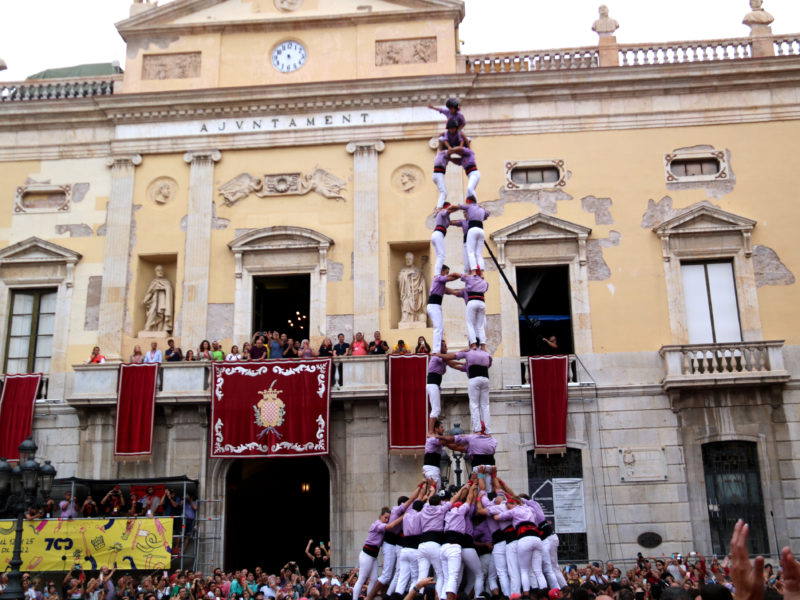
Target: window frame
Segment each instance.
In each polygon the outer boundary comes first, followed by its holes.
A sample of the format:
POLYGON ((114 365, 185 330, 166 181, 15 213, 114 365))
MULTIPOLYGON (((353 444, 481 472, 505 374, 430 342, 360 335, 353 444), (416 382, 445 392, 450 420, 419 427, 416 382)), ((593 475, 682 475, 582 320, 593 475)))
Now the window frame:
POLYGON ((680 150, 670 153, 664 153, 663 158, 665 181, 668 184, 687 182, 709 182, 728 181, 730 170, 725 151, 719 150, 680 150), (719 163, 719 168, 718 172, 713 174, 689 175, 682 176, 675 174, 672 170, 672 165, 673 161, 691 161, 694 160, 700 161, 707 160, 715 160, 719 163))
POLYGON ((505 190, 555 190, 566 186, 567 174, 564 159, 550 159, 548 160, 506 161, 505 164, 505 190), (533 169, 536 168, 542 168, 540 169, 555 168, 558 172, 558 179, 554 182, 518 183, 513 181, 512 174, 514 170, 521 169, 533 169))
MULTIPOLYGON (((57 300, 58 292, 58 287, 43 287, 39 288, 10 288, 9 308, 7 317, 5 347, 3 359, 3 372, 8 373, 9 352, 12 336, 11 331, 12 321, 14 314, 14 303, 16 294, 34 294, 34 301, 31 313, 31 322, 28 337, 30 341, 28 346, 27 369, 24 373, 34 373, 36 360, 37 359, 36 352, 39 334, 38 330, 41 313, 41 304, 42 296, 46 294, 55 294, 57 300)), ((51 350, 48 360, 52 361, 52 341, 51 350)), ((53 311, 54 320, 58 311, 53 311)), ((56 336, 54 331, 51 337, 56 336)))
MULTIPOLYGON (((692 265, 704 267, 704 273, 706 288, 706 298, 708 303, 709 309, 710 326, 713 340, 710 342, 693 342, 696 343, 733 343, 742 341, 742 318, 738 291, 736 288, 736 272, 733 258, 719 258, 710 260, 680 260, 682 290, 685 289, 683 267, 692 265), (718 341, 717 327, 715 321, 713 303, 708 268, 710 264, 725 264, 730 266, 732 279, 734 298, 736 305, 737 324, 739 332, 739 340, 726 340, 722 342, 718 341)), ((685 307, 685 312, 687 316, 687 335, 689 334, 688 327, 688 311, 685 307)), ((684 307, 686 297, 684 293, 684 307)))

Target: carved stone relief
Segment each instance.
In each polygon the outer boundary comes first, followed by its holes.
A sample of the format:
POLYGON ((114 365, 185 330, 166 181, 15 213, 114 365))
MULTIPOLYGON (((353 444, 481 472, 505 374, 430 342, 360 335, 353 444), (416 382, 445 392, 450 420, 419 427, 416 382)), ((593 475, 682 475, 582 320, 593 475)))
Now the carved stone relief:
POLYGON ((421 189, 424 179, 424 174, 421 168, 415 165, 407 164, 396 169, 392 175, 391 179, 394 190, 399 193, 407 195, 411 195, 421 189))
POLYGON ((274 6, 280 10, 289 12, 298 10, 303 4, 303 0, 274 0, 274 6))
POLYGON ((300 173, 288 173, 268 175, 261 177, 254 177, 247 173, 243 173, 218 187, 219 193, 223 197, 225 205, 230 206, 252 194, 261 197, 266 197, 290 195, 305 195, 313 190, 327 199, 345 200, 341 193, 346 187, 345 181, 322 169, 317 168, 313 171, 304 175, 300 173))
POLYGON ((625 481, 662 481, 668 479, 666 452, 664 448, 619 448, 619 464, 620 480, 625 481))
POLYGON ((153 54, 144 56, 142 66, 142 80, 181 79, 199 77, 201 72, 201 52, 196 52, 185 53, 153 54))
POLYGON ((437 41, 436 37, 419 38, 396 40, 377 40, 375 50, 375 66, 381 66, 401 64, 432 63, 437 61, 437 41))
POLYGON ((70 210, 71 196, 71 186, 29 181, 18 187, 16 191, 14 213, 53 212, 66 212, 70 210))
POLYGON ((148 197, 155 203, 159 205, 163 205, 175 198, 178 188, 177 182, 172 177, 162 176, 153 180, 148 187, 147 192, 148 197))

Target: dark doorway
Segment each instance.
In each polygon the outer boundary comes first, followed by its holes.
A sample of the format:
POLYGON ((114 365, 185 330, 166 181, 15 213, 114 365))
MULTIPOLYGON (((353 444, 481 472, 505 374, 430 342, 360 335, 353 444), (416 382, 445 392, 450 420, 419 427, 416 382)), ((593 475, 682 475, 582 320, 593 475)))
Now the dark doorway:
POLYGON ((308 563, 303 552, 309 539, 313 539, 316 546, 321 541, 327 545, 330 537, 330 477, 327 466, 320 457, 292 457, 239 460, 230 467, 226 480, 225 568, 231 570, 259 566, 269 573, 277 573, 288 561, 295 561, 302 567, 308 563))
POLYGON ((253 277, 253 331, 271 331, 276 330, 280 333, 286 333, 288 337, 298 341, 309 337, 310 275, 306 274, 286 275, 253 277))
POLYGON ((564 265, 549 267, 520 267, 516 268, 517 289, 520 302, 524 308, 524 313, 520 314, 519 330, 520 338, 520 356, 532 356, 548 354, 574 354, 572 329, 570 288, 569 281, 569 267, 564 265), (552 336, 556 337, 557 348, 553 348, 543 340, 552 336), (533 327, 528 323, 533 321, 533 327))
POLYGON ((750 525, 750 534, 748 538, 748 550, 751 555, 768 553, 768 539, 764 509, 756 444, 752 442, 733 441, 708 443, 702 446, 703 461, 712 545, 714 553, 724 555, 728 553, 730 540, 737 520, 741 518, 750 525))

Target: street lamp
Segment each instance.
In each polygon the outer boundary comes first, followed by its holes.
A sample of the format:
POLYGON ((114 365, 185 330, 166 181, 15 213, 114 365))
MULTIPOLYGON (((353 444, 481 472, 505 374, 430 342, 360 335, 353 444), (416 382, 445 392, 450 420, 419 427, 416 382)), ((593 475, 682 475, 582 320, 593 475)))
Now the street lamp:
POLYGON ((34 458, 38 448, 30 436, 29 437, 19 445, 19 463, 12 468, 5 458, 0 458, 0 498, 5 497, 5 501, 0 512, 3 513, 7 511, 16 513, 15 537, 13 555, 9 564, 8 583, 3 592, 3 600, 25 600, 21 584, 21 574, 19 568, 22 564, 21 549, 24 515, 27 508, 38 503, 38 494, 50 495, 57 470, 47 461, 41 466, 34 458))
POLYGON ((442 448, 442 451, 440 461, 440 468, 441 490, 446 490, 449 482, 451 466, 451 459, 445 448, 442 448))
MULTIPOLYGON (((462 485, 461 475, 462 473, 461 464, 461 460, 464 456, 463 453, 453 449, 453 456, 456 464, 455 469, 456 483, 456 487, 460 489, 462 485)), ((460 423, 455 423, 453 428, 450 430, 449 435, 454 436, 462 435, 466 432, 460 427, 460 423)))

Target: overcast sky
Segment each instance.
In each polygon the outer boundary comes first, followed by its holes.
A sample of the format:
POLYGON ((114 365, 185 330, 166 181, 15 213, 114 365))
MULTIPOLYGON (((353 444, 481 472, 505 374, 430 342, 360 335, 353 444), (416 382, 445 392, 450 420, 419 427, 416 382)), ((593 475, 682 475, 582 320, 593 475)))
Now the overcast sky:
MULTIPOLYGON (((0 55, 8 65, 8 70, 0 73, 0 81, 19 80, 45 69, 86 63, 119 61, 124 69, 124 44, 114 28, 114 23, 127 17, 131 0, 0 0, 0 55)), ((466 0, 466 17, 461 26, 462 51, 466 54, 595 45, 598 37, 591 30, 600 0, 466 0)), ((620 42, 640 42, 694 40, 748 35, 749 29, 740 22, 749 9, 748 0, 607 0, 611 16, 621 23, 616 35, 620 42)), ((776 18, 772 29, 777 33, 800 32, 800 0, 765 0, 764 7, 776 18)))

